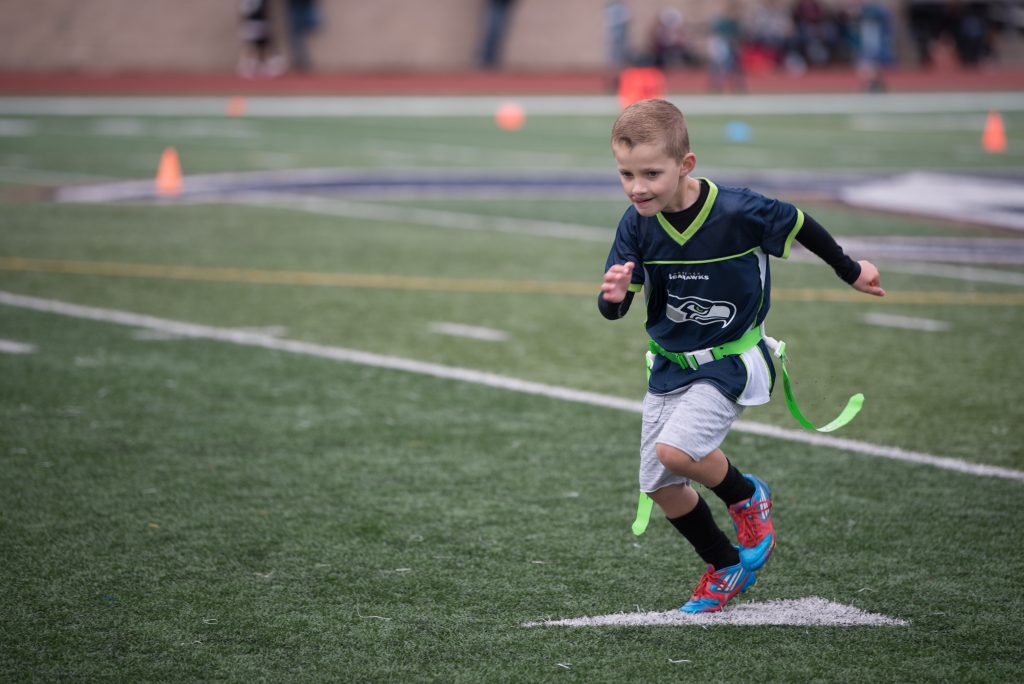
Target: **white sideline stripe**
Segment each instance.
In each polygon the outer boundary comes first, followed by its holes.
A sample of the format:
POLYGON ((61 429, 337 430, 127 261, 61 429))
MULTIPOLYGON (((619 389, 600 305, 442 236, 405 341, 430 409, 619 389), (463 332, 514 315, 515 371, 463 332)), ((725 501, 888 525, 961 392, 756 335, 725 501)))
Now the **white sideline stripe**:
POLYGON ((756 626, 769 625, 807 626, 908 626, 910 621, 869 612, 818 597, 809 597, 799 599, 730 604, 719 613, 687 614, 679 611, 623 613, 586 617, 523 623, 522 627, 591 627, 614 626, 700 626, 729 625, 756 626))
MULTIPOLYGON (((875 94, 814 94, 669 96, 689 115, 795 114, 908 113, 927 114, 1024 110, 1024 94, 1013 92, 990 92, 890 93, 881 98, 875 94)), ((303 97, 289 96, 255 96, 246 98, 246 117, 393 117, 492 116, 498 107, 510 98, 506 96, 325 96, 303 97)), ((201 116, 224 117, 227 97, 3 96, 0 100, 0 116, 56 115, 61 116, 201 116)), ((621 110, 615 95, 592 96, 534 96, 515 97, 528 115, 592 115, 615 116, 621 110)))
POLYGON ((0 339, 0 353, 21 354, 29 354, 36 351, 36 346, 31 344, 24 343, 8 340, 0 339))
POLYGON ((484 327, 444 322, 436 322, 430 325, 430 330, 435 333, 459 337, 463 337, 482 341, 497 342, 508 340, 509 334, 505 331, 484 327))
MULTIPOLYGON (((534 382, 491 373, 350 349, 272 337, 268 335, 240 330, 225 329, 122 311, 79 305, 0 291, 0 304, 80 318, 163 331, 185 337, 208 339, 335 360, 465 382, 599 407, 641 413, 641 401, 534 382)), ((967 474, 1024 481, 1024 471, 983 464, 804 431, 791 430, 754 422, 740 420, 734 423, 734 428, 739 431, 788 441, 833 448, 879 457, 925 465, 967 474)))
POLYGON ((952 327, 950 323, 937 320, 879 313, 872 312, 864 315, 864 321, 869 324, 878 326, 929 332, 942 332, 949 331, 952 327))

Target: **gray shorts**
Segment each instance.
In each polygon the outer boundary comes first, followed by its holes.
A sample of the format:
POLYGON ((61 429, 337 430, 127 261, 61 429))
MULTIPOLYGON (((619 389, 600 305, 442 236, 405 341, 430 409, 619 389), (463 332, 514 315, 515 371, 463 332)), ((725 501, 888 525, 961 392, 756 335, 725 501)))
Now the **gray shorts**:
POLYGON ((639 480, 641 491, 649 493, 670 485, 689 483, 688 478, 672 473, 661 464, 656 453, 656 444, 661 443, 674 447, 686 453, 696 460, 702 459, 720 446, 734 421, 743 412, 743 407, 730 399, 709 383, 699 382, 673 394, 653 394, 648 391, 643 403, 643 418, 639 480))

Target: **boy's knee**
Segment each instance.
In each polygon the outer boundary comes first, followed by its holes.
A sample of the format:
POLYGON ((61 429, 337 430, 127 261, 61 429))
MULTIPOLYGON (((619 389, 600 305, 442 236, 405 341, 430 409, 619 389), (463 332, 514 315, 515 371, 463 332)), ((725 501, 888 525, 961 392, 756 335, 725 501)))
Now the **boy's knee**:
POLYGON ((685 470, 694 463, 694 459, 687 453, 677 448, 662 443, 658 443, 655 448, 658 459, 665 468, 674 473, 681 474, 685 474, 685 470))

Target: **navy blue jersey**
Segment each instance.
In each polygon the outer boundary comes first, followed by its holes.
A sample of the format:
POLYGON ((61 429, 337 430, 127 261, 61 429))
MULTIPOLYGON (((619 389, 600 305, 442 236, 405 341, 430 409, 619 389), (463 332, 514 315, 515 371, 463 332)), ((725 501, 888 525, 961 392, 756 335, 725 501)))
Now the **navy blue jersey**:
MULTIPOLYGON (((803 213, 793 205, 765 197, 748 189, 720 187, 705 179, 710 189, 703 207, 688 227, 678 230, 661 213, 653 217, 643 217, 631 206, 621 219, 604 269, 631 261, 635 263, 630 291, 643 290, 647 309, 646 329, 649 335, 665 349, 674 352, 696 351, 733 341, 763 322, 770 308, 770 272, 768 256, 787 258, 792 241, 803 224, 803 213)), ((698 380, 709 381, 734 400, 740 399, 748 382, 748 361, 732 355, 690 371, 662 357, 656 356, 648 388, 655 393, 668 393, 698 380)), ((763 342, 760 349, 773 381, 775 372, 763 342)))

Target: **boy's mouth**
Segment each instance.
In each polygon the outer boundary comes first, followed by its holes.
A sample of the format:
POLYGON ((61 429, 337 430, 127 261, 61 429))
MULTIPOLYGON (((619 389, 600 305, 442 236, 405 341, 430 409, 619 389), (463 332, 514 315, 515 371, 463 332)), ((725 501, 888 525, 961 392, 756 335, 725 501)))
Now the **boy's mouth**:
POLYGON ((655 198, 651 197, 644 197, 632 196, 631 200, 637 207, 643 206, 650 202, 655 198))

